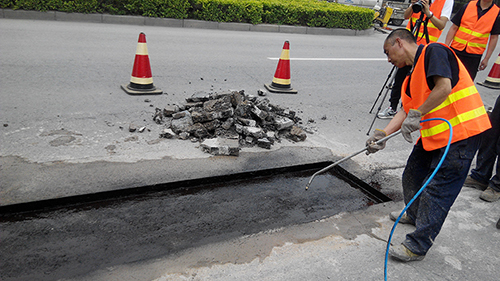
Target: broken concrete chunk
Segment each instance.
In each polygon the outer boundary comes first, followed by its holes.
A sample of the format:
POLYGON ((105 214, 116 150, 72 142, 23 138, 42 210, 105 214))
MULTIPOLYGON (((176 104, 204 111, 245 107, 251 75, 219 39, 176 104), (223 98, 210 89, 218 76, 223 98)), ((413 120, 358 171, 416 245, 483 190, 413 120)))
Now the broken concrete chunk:
POLYGON ((290 119, 286 117, 278 116, 275 119, 275 125, 277 130, 281 130, 289 128, 293 126, 294 124, 294 122, 290 119))
POLYGON ((193 126, 193 121, 191 117, 191 114, 187 111, 177 113, 173 115, 176 115, 182 113, 183 113, 183 117, 177 118, 178 119, 173 119, 171 125, 171 129, 177 134, 183 131, 186 131, 192 124, 193 126))
POLYGON ((295 126, 294 125, 290 131, 290 138, 295 141, 304 141, 307 137, 306 133, 299 127, 295 126))
POLYGON ((163 115, 166 117, 170 117, 175 113, 179 112, 180 110, 178 106, 174 105, 167 105, 163 110, 163 115))
POLYGON ((257 122, 255 120, 249 119, 238 117, 237 116, 237 120, 242 124, 246 126, 256 127, 257 126, 257 122))
POLYGON ((211 100, 204 102, 203 107, 206 111, 220 111, 225 110, 229 108, 232 108, 231 97, 229 96, 224 96, 224 97, 217 99, 211 100))
POLYGON ((236 108, 234 112, 234 115, 244 118, 251 118, 251 114, 253 106, 253 103, 249 101, 243 101, 243 102, 239 104, 236 108))
POLYGON ((269 115, 266 111, 262 110, 256 106, 253 106, 252 110, 251 108, 252 113, 256 115, 260 120, 265 120, 269 115))
POLYGON ((185 104, 181 107, 183 107, 185 111, 186 110, 197 107, 202 107, 204 103, 205 102, 189 102, 185 104))
POLYGON ((231 102, 233 107, 237 107, 239 105, 244 101, 245 101, 245 95, 237 91, 233 91, 231 95, 231 102))
POLYGON ((175 137, 176 134, 170 129, 164 129, 160 134, 160 138, 165 138, 170 139, 174 137, 175 137))
POLYGON ((137 126, 135 124, 131 123, 129 125, 129 132, 135 132, 137 130, 137 126))
POLYGON ((238 140, 232 139, 214 138, 212 139, 208 139, 202 142, 200 146, 202 150, 209 153, 213 155, 217 155, 238 156, 240 151, 238 140))
POLYGON ((245 143, 248 144, 253 145, 255 142, 255 138, 251 137, 252 136, 247 136, 245 139, 245 143))
POLYGON ((217 93, 212 93, 210 94, 210 98, 215 100, 217 99, 229 97, 229 101, 230 99, 230 98, 233 93, 232 91, 225 91, 227 92, 217 93))
POLYGON ((262 138, 257 140, 257 145, 262 148, 269 149, 270 149, 272 144, 271 141, 270 141, 266 138, 262 138))
POLYGON ((223 123, 222 123, 221 127, 226 130, 228 130, 232 127, 234 123, 234 119, 233 118, 229 118, 223 123))
POLYGON ((195 92, 191 97, 187 98, 186 99, 187 102, 204 102, 208 100, 209 100, 210 94, 206 92, 202 91, 197 91, 199 92, 195 92))
POLYGON ((182 132, 179 134, 179 138, 183 140, 187 140, 190 136, 191 135, 187 132, 182 132))
POLYGON ((188 127, 186 131, 190 133, 190 135, 192 135, 198 138, 203 138, 207 136, 208 136, 208 131, 203 125, 199 123, 196 123, 188 127))
POLYGON ((251 136, 255 138, 261 138, 267 136, 262 128, 245 126, 243 129, 243 134, 248 135, 246 136, 251 136))

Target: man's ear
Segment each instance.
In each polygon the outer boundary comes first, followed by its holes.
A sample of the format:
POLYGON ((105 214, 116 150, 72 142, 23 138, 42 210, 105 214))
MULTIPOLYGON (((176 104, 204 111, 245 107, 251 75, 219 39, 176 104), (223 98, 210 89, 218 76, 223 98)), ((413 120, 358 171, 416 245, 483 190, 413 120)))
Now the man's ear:
POLYGON ((395 39, 397 44, 399 45, 397 46, 401 48, 403 44, 402 41, 404 41, 400 38, 398 37, 395 39))

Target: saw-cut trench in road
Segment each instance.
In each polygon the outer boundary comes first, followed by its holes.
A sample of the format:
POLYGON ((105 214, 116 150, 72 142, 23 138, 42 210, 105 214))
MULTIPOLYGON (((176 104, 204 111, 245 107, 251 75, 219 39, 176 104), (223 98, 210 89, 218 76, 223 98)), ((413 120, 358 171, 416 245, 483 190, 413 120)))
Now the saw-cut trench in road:
POLYGON ((167 256, 189 248, 227 240, 264 231, 310 222, 338 214, 363 209, 370 205, 391 200, 384 195, 339 167, 317 177, 307 192, 305 186, 312 174, 331 163, 316 163, 312 164, 209 178, 150 187, 147 192, 123 192, 122 196, 101 194, 90 201, 56 206, 55 202, 43 209, 19 212, 1 212, 0 217, 0 253, 0 268, 3 280, 53 280, 87 274, 94 271, 118 265, 167 256))

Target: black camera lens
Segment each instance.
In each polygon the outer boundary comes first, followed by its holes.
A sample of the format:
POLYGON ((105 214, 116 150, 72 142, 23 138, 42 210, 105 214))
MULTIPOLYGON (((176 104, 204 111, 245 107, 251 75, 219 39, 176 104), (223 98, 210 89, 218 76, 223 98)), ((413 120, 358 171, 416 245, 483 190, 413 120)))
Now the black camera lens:
POLYGON ((412 9, 414 13, 418 13, 422 11, 423 7, 421 0, 418 1, 412 5, 412 9))

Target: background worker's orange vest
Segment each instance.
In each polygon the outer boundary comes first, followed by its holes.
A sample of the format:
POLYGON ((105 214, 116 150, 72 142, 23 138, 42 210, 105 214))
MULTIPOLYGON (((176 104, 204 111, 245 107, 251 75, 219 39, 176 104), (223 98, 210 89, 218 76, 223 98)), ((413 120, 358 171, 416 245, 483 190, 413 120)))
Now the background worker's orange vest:
POLYGON ((477 5, 477 1, 470 1, 465 10, 459 27, 452 42, 451 47, 462 52, 465 48, 465 51, 470 54, 483 54, 486 49, 491 30, 500 10, 499 7, 493 4, 489 11, 478 19, 477 5))
MULTIPOLYGON (((422 117, 422 120, 432 118, 443 118, 447 120, 452 124, 453 130, 452 143, 469 138, 491 128, 490 122, 481 98, 475 86, 466 69, 457 57, 459 68, 459 80, 445 101, 441 104, 422 117)), ((415 65, 412 73, 404 81, 402 89, 402 98, 403 108, 407 114, 410 109, 418 109, 426 100, 431 92, 427 84, 425 66, 425 55, 428 45, 423 48, 422 52, 415 65), (406 92, 409 82, 411 98, 406 92)), ((420 131, 424 150, 430 151, 444 147, 447 145, 449 137, 449 128, 446 122, 440 121, 431 121, 421 123, 422 127, 420 131)), ((450 47, 440 43, 436 43, 442 45, 448 48, 450 47)))
MULTIPOLYGON (((428 33, 429 37, 429 43, 437 42, 443 30, 439 30, 429 19, 427 26, 428 33)), ((434 0, 430 6, 429 10, 433 13, 434 17, 440 18, 442 10, 446 1, 447 0, 434 0)), ((417 44, 424 44, 424 45, 428 44, 425 37, 424 32, 424 23, 422 23, 418 32, 417 40, 417 44)), ((411 29, 411 25, 415 26, 418 19, 419 19, 422 12, 417 13, 412 13, 408 23, 407 28, 410 32, 414 32, 411 29)), ((426 20, 427 16, 425 14, 423 21, 426 20)))

